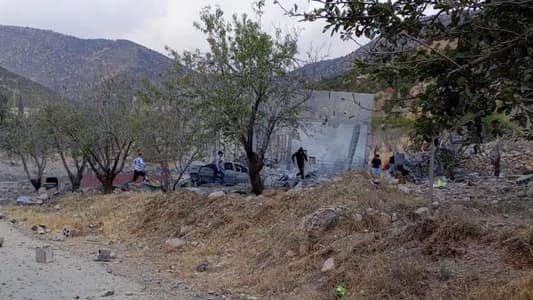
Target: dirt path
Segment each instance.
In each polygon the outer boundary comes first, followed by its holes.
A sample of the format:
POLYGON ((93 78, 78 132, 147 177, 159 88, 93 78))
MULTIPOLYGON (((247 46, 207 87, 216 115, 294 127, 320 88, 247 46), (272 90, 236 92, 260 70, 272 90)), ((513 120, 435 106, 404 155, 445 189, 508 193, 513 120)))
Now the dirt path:
POLYGON ((47 264, 37 264, 35 258, 35 247, 47 245, 40 241, 33 240, 16 229, 12 225, 0 222, 0 236, 5 239, 4 245, 0 249, 0 299, 28 300, 91 299, 129 299, 133 300, 142 299, 193 299, 185 295, 167 295, 149 289, 124 277, 109 274, 101 264, 54 247, 55 262, 47 264))

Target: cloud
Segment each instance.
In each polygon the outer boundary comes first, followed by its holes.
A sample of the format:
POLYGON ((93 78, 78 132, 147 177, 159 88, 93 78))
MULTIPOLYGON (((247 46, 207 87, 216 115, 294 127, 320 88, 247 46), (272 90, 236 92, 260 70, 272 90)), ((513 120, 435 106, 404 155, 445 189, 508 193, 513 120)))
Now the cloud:
MULTIPOLYGON (((129 39, 165 54, 165 45, 179 51, 198 49, 206 50, 207 46, 204 36, 193 27, 193 22, 199 19, 200 10, 207 5, 214 6, 218 5, 229 15, 235 13, 251 13, 251 0, 196 0, 192 1, 162 0, 57 0, 50 1, 36 0, 0 0, 0 19, 3 24, 49 29, 59 32, 85 38, 129 39)), ((358 47, 354 42, 342 42, 338 36, 331 37, 327 34, 322 34, 323 23, 301 23, 296 19, 285 16, 280 8, 267 1, 263 23, 268 30, 273 31, 276 26, 286 30, 295 27, 301 28, 300 43, 301 55, 313 48, 321 48, 330 58, 350 53, 358 47)), ((309 6, 309 2, 305 0, 283 0, 287 4, 296 2, 300 7, 305 8, 309 6)))

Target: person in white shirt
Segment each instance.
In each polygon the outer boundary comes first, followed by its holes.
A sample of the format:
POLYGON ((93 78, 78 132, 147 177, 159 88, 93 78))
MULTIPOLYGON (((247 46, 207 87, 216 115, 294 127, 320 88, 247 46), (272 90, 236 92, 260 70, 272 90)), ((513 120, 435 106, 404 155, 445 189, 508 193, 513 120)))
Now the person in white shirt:
POLYGON ((213 170, 214 170, 212 179, 212 183, 216 182, 217 177, 220 177, 220 182, 223 186, 224 182, 224 162, 223 157, 224 153, 222 151, 218 151, 218 156, 214 159, 213 163, 214 167, 213 170))
POLYGON ((146 174, 144 171, 144 165, 143 154, 144 153, 140 152, 138 153, 138 157, 134 159, 134 167, 133 182, 136 182, 138 178, 142 176, 144 180, 146 176, 146 174))

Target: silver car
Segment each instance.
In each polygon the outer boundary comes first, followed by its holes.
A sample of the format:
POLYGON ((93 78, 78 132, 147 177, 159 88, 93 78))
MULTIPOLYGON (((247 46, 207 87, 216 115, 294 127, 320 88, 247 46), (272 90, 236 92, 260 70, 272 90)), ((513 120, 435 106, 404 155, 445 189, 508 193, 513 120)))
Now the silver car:
MULTIPOLYGON (((224 185, 228 185, 228 186, 240 184, 245 184, 249 183, 249 179, 248 170, 245 166, 239 163, 233 162, 224 162, 224 185)), ((192 186, 199 186, 204 184, 211 183, 214 171, 215 166, 212 164, 205 165, 191 165, 189 173, 191 180, 192 186)), ((218 178, 216 182, 220 182, 218 178)))

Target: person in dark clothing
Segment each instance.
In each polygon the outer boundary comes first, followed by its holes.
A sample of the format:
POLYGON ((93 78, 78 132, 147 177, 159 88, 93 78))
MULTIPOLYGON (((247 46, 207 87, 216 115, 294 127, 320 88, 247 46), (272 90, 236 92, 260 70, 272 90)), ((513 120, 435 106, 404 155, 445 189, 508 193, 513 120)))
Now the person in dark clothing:
POLYGON ((301 176, 303 180, 304 178, 304 165, 305 161, 308 161, 307 155, 306 155, 304 150, 301 146, 292 156, 292 162, 294 163, 296 157, 296 160, 299 171, 296 176, 302 175, 301 176))
POLYGON ((380 170, 382 162, 377 153, 374 158, 373 158, 371 162, 372 168, 372 174, 376 176, 379 176, 381 170, 380 170))

